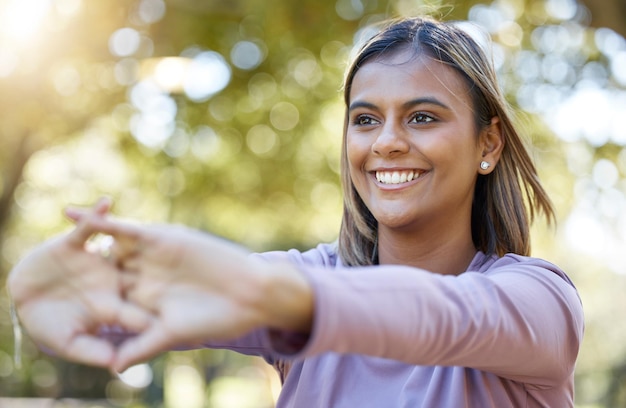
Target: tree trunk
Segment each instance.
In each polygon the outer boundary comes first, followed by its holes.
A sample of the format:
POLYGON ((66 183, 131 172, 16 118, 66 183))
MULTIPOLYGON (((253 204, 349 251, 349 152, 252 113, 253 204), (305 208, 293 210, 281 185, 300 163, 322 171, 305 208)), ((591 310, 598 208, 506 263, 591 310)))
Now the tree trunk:
POLYGON ((626 0, 579 0, 579 2, 589 10, 591 14, 591 26, 597 28, 606 27, 611 29, 623 36, 626 37, 626 0))

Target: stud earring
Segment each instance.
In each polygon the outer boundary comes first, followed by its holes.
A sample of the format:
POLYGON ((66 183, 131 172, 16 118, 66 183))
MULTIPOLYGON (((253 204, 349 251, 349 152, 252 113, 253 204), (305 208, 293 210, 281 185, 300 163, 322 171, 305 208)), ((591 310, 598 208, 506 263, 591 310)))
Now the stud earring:
POLYGON ((485 161, 482 161, 480 164, 480 168, 483 170, 487 170, 490 166, 490 163, 485 161))

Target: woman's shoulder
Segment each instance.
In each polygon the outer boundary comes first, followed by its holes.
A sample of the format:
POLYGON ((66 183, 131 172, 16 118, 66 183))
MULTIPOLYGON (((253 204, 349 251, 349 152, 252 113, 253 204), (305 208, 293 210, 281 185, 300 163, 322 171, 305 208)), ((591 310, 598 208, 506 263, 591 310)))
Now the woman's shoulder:
POLYGON ((573 283, 566 273, 558 266, 544 259, 530 256, 526 256, 512 253, 508 253, 502 256, 493 255, 489 255, 479 252, 470 265, 468 271, 472 271, 490 274, 510 272, 530 272, 543 273, 547 272, 558 276, 573 286, 573 283))
POLYGON ((298 249, 291 249, 284 251, 272 251, 253 254, 253 256, 262 258, 271 261, 286 261, 297 264, 313 266, 336 267, 341 265, 341 261, 338 255, 337 242, 331 243, 319 243, 316 247, 302 251, 298 249))

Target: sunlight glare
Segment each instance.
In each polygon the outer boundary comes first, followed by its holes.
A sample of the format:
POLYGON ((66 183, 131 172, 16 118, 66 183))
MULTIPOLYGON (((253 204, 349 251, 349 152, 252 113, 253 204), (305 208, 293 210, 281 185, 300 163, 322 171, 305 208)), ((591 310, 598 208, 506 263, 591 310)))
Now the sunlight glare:
POLYGON ((6 50, 0 49, 0 78, 9 76, 14 72, 18 65, 19 59, 13 52, 6 50))
POLYGON ((154 80, 162 89, 168 92, 182 92, 184 85, 184 79, 188 68, 191 62, 190 58, 180 57, 166 57, 159 60, 154 69, 154 80))
POLYGON ((565 231, 569 244, 577 251, 597 256, 602 253, 607 249, 607 245, 606 232, 602 225, 593 214, 580 208, 576 208, 571 213, 565 224, 565 231))
POLYGON ((586 254, 595 258, 600 263, 605 265, 616 273, 622 274, 626 273, 623 262, 624 233, 619 231, 620 225, 624 225, 623 219, 614 221, 617 229, 612 228, 604 221, 580 205, 572 211, 566 221, 564 231, 568 245, 575 251, 581 253, 586 254))
POLYGON ((76 15, 80 10, 82 6, 82 0, 55 0, 55 7, 58 13, 61 15, 69 17, 76 15))
POLYGON ((43 25, 43 22, 47 16, 51 5, 49 0, 13 0, 5 4, 4 8, 0 13, 0 29, 9 40, 16 41, 21 43, 26 42, 34 38, 43 25))
POLYGON ((588 87, 577 90, 555 108, 546 110, 546 122, 561 139, 567 141, 573 141, 585 139, 594 146, 601 146, 611 140, 620 141, 619 133, 623 130, 618 126, 614 126, 614 123, 622 123, 623 100, 620 96, 621 91, 612 91, 594 87, 588 87))

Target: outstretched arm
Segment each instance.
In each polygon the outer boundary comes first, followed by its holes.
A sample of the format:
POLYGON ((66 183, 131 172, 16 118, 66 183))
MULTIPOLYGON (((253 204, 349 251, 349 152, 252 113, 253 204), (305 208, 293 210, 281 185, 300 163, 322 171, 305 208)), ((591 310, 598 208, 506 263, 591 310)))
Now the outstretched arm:
POLYGON ((582 335, 583 326, 582 307, 575 289, 562 272, 552 265, 540 260, 510 255, 482 265, 476 264, 475 272, 467 272, 457 276, 444 276, 405 266, 389 265, 358 268, 338 268, 332 271, 314 267, 302 267, 313 286, 315 297, 315 323, 307 346, 295 358, 301 358, 325 352, 356 353, 392 359, 415 365, 437 365, 471 367, 517 381, 543 386, 554 386, 572 374, 582 335))

